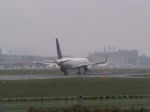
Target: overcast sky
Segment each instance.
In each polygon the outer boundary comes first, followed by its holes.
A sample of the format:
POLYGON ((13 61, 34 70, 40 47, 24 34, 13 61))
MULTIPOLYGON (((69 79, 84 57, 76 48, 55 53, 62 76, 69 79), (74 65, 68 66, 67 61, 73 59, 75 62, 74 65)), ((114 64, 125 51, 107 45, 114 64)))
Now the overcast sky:
POLYGON ((62 53, 68 55, 80 56, 84 56, 89 53, 97 51, 103 51, 104 46, 109 46, 114 47, 114 45, 116 49, 127 49, 132 50, 136 49, 142 54, 146 54, 150 56, 150 0, 0 0, 0 46, 4 53, 8 53, 12 50, 12 53, 23 53, 39 55, 46 56, 56 56, 55 38, 57 37, 59 40, 61 45, 62 53))

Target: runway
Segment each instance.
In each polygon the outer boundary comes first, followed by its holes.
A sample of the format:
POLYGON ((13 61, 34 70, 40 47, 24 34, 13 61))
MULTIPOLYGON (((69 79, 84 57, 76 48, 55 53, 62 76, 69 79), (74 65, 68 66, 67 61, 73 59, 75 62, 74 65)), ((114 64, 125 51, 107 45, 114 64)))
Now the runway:
POLYGON ((82 78, 80 77, 85 78, 90 78, 94 77, 101 78, 150 78, 149 73, 130 73, 126 74, 125 73, 123 74, 104 73, 94 73, 96 74, 92 74, 78 75, 74 75, 76 74, 72 75, 73 74, 68 75, 59 74, 55 74, 47 75, 49 74, 34 75, 0 75, 0 80, 26 80, 41 79, 51 79, 66 78, 82 78))

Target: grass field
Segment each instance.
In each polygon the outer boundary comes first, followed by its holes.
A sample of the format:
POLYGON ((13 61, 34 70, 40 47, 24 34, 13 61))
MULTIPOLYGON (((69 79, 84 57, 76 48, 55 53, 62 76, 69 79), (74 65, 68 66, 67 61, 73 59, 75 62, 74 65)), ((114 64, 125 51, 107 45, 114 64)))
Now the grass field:
MULTIPOLYGON (((29 75, 33 74, 31 75, 46 74, 50 74, 48 75, 55 74, 60 74, 64 75, 63 74, 60 70, 54 69, 38 69, 40 70, 36 69, 24 69, 20 70, 0 70, 0 75, 29 75)), ((90 73, 101 73, 101 72, 103 73, 107 71, 108 72, 110 72, 116 74, 120 73, 118 74, 127 73, 135 73, 133 72, 138 73, 150 73, 150 69, 92 69, 91 68, 90 73)), ((70 70, 67 72, 71 73, 73 71, 75 73, 78 71, 76 70, 70 70)))
MULTIPOLYGON (((34 97, 35 99, 34 101, 13 101, 9 102, 5 101, 2 104, 3 112, 27 112, 27 110, 31 107, 39 107, 43 108, 50 107, 55 107, 57 108, 70 106, 77 103, 79 101, 76 99, 72 100, 68 100, 66 103, 64 100, 52 100, 36 101, 36 96, 37 97, 66 97, 73 96, 77 97, 78 95, 89 96, 107 96, 128 95, 149 95, 150 93, 150 78, 112 78, 105 77, 101 78, 77 78, 61 79, 57 79, 35 80, 24 80, 14 81, 16 80, 9 81, 5 81, 1 80, 0 83, 0 97, 5 98, 25 98, 34 97)), ((101 106, 105 106, 109 105, 113 106, 117 106, 125 108, 130 108, 133 106, 137 108, 139 108, 143 107, 147 109, 149 109, 150 103, 150 98, 130 98, 122 99, 118 98, 116 99, 100 99, 88 100, 84 100, 84 104, 88 105, 101 106)))
MULTIPOLYGON (((57 109, 62 108, 69 107, 76 104, 80 104, 78 102, 80 101, 76 100, 68 100, 67 102, 62 100, 53 100, 51 101, 27 101, 21 102, 23 101, 19 102, 21 101, 15 102, 4 102, 2 106, 3 108, 3 112, 27 112, 27 110, 31 107, 40 108, 46 108, 57 109)), ((140 109, 142 107, 147 110, 150 110, 150 99, 144 98, 140 99, 110 99, 98 100, 100 99, 94 100, 83 100, 83 105, 89 106, 106 107, 110 106, 126 109, 132 109, 130 108, 134 107, 134 109, 140 109)), ((44 111, 39 111, 42 112, 44 111)), ((46 109, 42 109, 44 110, 46 109)), ((38 110, 37 112, 39 112, 38 110)), ((135 112, 134 110, 133 112, 135 112)))
MULTIPOLYGON (((0 82, 0 97, 3 99, 7 98, 5 99, 7 100, 3 100, 2 105, 3 112, 27 112, 27 111, 30 107, 43 108, 55 108, 53 109, 64 107, 68 107, 73 105, 79 103, 78 95, 88 96, 92 98, 92 97, 97 96, 103 96, 104 99, 84 99, 83 103, 86 105, 93 106, 97 106, 104 107, 109 105, 110 106, 114 106, 123 108, 127 108, 129 109, 133 107, 137 109, 144 107, 144 109, 150 110, 150 97, 136 98, 119 98, 118 94, 119 95, 126 96, 135 95, 133 96, 139 95, 143 96, 146 95, 150 95, 150 78, 117 78, 102 77, 100 78, 80 78, 58 79, 35 80, 4 80, 6 81, 2 80, 0 82), (55 97, 53 98, 61 97, 59 98, 66 97, 70 97, 74 97, 73 101, 71 99, 66 102, 65 100, 36 100, 41 98, 50 97, 55 97), (30 97, 35 100, 25 100, 23 101, 19 99, 30 99, 30 97), (14 99, 17 98, 20 100, 11 100, 14 99), (110 95, 110 98, 106 98, 109 97, 110 95)), ((48 75, 55 74, 60 74, 64 75, 58 70, 0 70, 0 75, 27 75, 50 74, 48 75)), ((102 70, 98 70, 90 71, 94 73, 99 72, 100 72, 104 73, 105 71, 114 73, 115 74, 135 72, 142 73, 150 73, 150 70, 146 69, 134 69, 136 70, 130 69, 110 69, 108 70, 104 69, 100 69, 102 70)), ((144 75, 147 77, 149 77, 149 75, 144 75)))
POLYGON ((61 79, 57 79, 37 80, 32 80, 8 81, 0 81, 0 97, 4 98, 8 98, 27 97, 48 97, 67 96, 76 96, 78 95, 89 96, 118 95, 141 95, 150 94, 150 78, 109 78, 106 77, 102 78, 79 78, 61 79))

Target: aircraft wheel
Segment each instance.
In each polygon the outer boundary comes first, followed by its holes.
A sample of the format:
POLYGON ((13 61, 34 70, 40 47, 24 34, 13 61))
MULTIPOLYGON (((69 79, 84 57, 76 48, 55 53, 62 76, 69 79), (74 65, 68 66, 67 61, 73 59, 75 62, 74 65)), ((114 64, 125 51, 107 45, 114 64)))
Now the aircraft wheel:
POLYGON ((81 72, 77 72, 77 75, 81 75, 81 72))
POLYGON ((68 72, 66 71, 65 70, 64 75, 68 75, 68 72))
POLYGON ((86 72, 85 70, 83 74, 84 74, 85 76, 86 72))

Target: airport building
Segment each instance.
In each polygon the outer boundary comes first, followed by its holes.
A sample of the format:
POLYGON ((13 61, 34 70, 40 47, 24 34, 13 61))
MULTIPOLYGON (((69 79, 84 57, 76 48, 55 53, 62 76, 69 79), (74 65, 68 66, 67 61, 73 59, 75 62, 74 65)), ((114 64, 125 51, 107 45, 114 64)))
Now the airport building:
POLYGON ((139 56, 138 51, 136 50, 129 50, 119 49, 119 50, 115 52, 116 51, 110 52, 111 51, 107 52, 98 52, 92 53, 88 55, 88 59, 92 62, 98 61, 102 61, 105 59, 106 53, 108 57, 108 62, 109 66, 119 68, 136 68, 134 67, 139 68, 139 67, 142 68, 150 68, 150 58, 146 56, 139 56))

